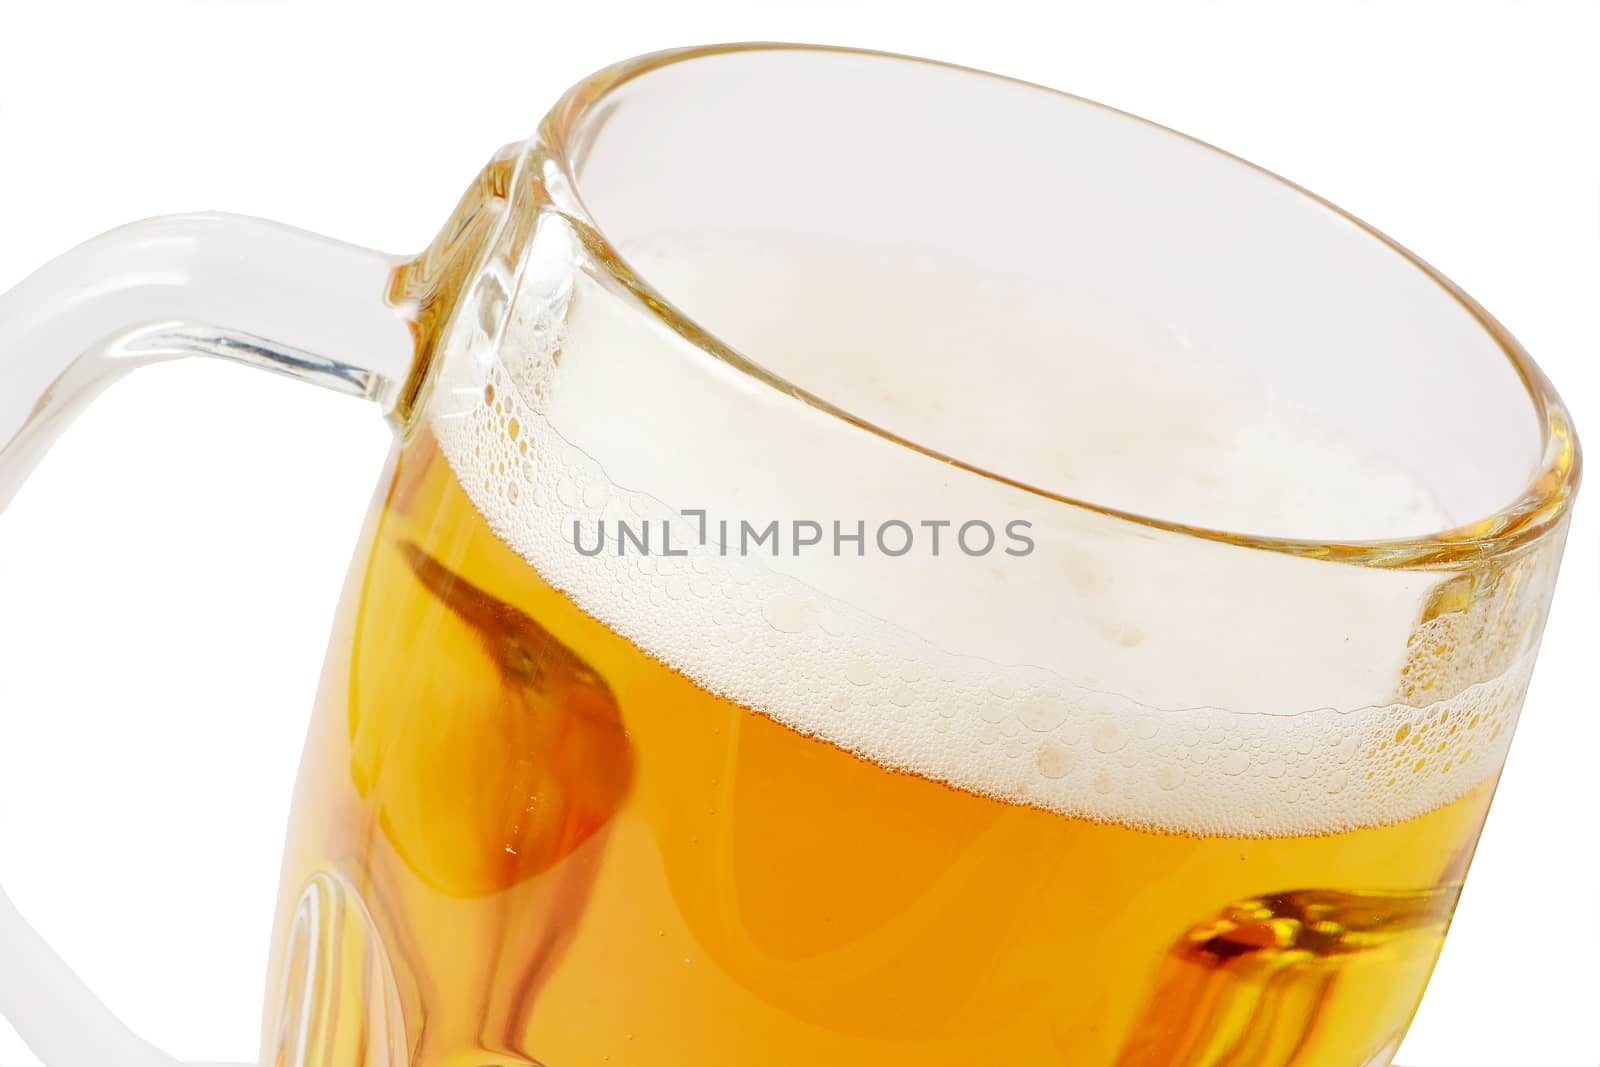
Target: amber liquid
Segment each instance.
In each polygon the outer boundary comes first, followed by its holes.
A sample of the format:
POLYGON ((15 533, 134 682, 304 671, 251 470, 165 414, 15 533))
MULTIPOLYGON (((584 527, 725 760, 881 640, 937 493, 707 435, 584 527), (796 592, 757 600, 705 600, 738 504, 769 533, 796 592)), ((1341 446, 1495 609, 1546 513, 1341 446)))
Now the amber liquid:
POLYGON ((587 616, 490 532, 425 431, 399 451, 346 592, 301 774, 290 834, 265 1028, 266 1063, 312 1067, 484 1067, 492 1065, 687 1067, 954 1067, 1063 1064, 1073 1067, 1351 1067, 1386 1061, 1421 997, 1489 800, 1492 782, 1422 817, 1383 827, 1311 837, 1229 838, 1156 833, 999 802, 872 764, 708 693, 587 616))

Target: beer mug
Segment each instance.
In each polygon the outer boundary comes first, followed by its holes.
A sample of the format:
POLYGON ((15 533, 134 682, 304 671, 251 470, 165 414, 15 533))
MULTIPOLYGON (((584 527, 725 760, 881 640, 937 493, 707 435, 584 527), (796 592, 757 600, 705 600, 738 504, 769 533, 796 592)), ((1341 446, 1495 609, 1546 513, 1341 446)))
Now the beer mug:
MULTIPOLYGON (((398 259, 248 218, 202 214, 140 222, 66 253, 0 300, 0 503, 81 404, 131 367, 194 354, 241 361, 376 401, 396 437, 340 606, 293 803, 263 1014, 261 1063, 290 1067, 1070 1064, 1074 1067, 1357 1067, 1390 1063, 1434 964, 1513 733, 1555 579, 1580 463, 1567 412, 1529 356, 1476 303, 1403 248, 1308 192, 1216 149, 1107 107, 997 76, 905 57, 812 47, 743 44, 665 52, 609 67, 570 90, 528 140, 495 154, 426 252, 398 259)), ((171 1062, 112 1019, 13 909, 0 914, 4 1014, 49 1067, 171 1062)))

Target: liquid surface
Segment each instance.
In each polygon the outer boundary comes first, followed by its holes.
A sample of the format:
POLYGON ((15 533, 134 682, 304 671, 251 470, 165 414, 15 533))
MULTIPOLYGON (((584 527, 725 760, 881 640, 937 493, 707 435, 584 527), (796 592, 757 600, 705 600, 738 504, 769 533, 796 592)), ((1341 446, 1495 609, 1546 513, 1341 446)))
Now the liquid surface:
POLYGON ((483 519, 427 432, 399 454, 342 608, 297 795, 286 866, 266 1051, 278 1065, 460 1067, 499 1065, 687 1067, 721 1064, 956 1067, 979 1063, 1128 1067, 1197 1065, 1349 1067, 1386 1054, 1410 1017, 1431 968, 1493 786, 1489 779, 1418 817, 1343 832, 1281 836, 1154 832, 1004 801, 884 767, 711 693, 606 627, 541 578, 483 519))

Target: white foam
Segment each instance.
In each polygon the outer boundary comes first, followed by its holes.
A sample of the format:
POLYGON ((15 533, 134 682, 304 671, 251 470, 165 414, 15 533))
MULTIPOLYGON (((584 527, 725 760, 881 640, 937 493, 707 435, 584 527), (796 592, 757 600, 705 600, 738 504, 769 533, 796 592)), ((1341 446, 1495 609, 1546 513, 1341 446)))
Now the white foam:
MULTIPOLYGON (((1163 542, 1099 517, 1075 530, 1083 544, 1045 544, 1067 562, 1098 552, 1094 583, 1055 567, 1028 572, 1023 580, 957 557, 898 573, 882 562, 721 557, 712 547, 689 546, 689 556, 582 555, 573 546, 573 524, 683 521, 676 508, 746 506, 802 492, 821 446, 808 430, 756 464, 776 480, 765 497, 747 483, 746 438, 720 441, 721 452, 695 449, 717 435, 716 412, 681 366, 650 380, 651 395, 685 435, 662 441, 642 411, 632 420, 612 389, 586 385, 580 369, 627 344, 645 346, 633 367, 670 364, 681 340, 660 329, 629 332, 638 311, 609 305, 604 287, 530 298, 525 278, 505 323, 486 325, 477 314, 460 314, 445 340, 429 410, 432 427, 459 481, 496 533, 590 615, 705 688, 882 765, 981 794, 1079 816, 1174 832, 1274 835, 1326 832, 1413 817, 1458 797, 1499 770, 1532 665, 1529 607, 1511 613, 1492 596, 1471 611, 1416 624, 1419 596, 1439 581, 1383 586, 1300 606, 1314 621, 1266 619, 1260 642, 1252 636, 1253 593, 1220 607, 1174 590, 1174 639, 1151 621, 1151 636, 1116 612, 1123 540, 1150 554, 1168 551, 1163 542), (1287 648, 1312 623, 1326 628, 1328 657, 1346 653, 1337 640, 1371 640, 1376 653, 1356 657, 1393 699, 1355 702, 1348 696, 1270 706, 1303 667, 1274 665, 1273 627, 1282 627, 1287 648), (1206 692, 1240 673, 1217 668, 1204 647, 1180 641, 1210 610, 1208 641, 1233 628, 1260 671, 1261 706, 1202 706, 1206 692), (1086 595, 1107 600, 1092 643, 1061 631, 1059 656, 1038 644, 1033 605, 1082 602, 1086 595), (657 490, 647 471, 690 466, 696 486, 716 486, 715 456, 727 456, 728 478, 716 499, 657 490), (1156 699, 1127 680, 1159 663, 1168 690, 1193 678, 1196 701, 1156 699)), ((1291 605, 1297 581, 1319 590, 1334 565, 1216 546, 1184 561, 1178 575, 1245 563, 1291 605)), ((1350 481, 1373 466, 1328 438, 1280 432, 1256 416, 1244 432, 1277 434, 1299 468, 1350 481)), ((1427 496, 1388 469, 1367 481, 1389 486, 1403 523, 1428 511, 1427 496)), ((961 493, 973 476, 943 474, 896 500, 1000 500, 961 493)), ((901 480, 874 477, 873 459, 862 456, 859 485, 838 490, 835 501, 876 499, 901 480)), ((1067 510, 1008 489, 1007 506, 1067 510)), ((1250 444, 1236 436, 1217 438, 1216 456, 1250 444)), ((1295 516, 1319 500, 1314 478, 1295 516)), ((1164 556, 1126 557, 1158 570, 1164 556)))

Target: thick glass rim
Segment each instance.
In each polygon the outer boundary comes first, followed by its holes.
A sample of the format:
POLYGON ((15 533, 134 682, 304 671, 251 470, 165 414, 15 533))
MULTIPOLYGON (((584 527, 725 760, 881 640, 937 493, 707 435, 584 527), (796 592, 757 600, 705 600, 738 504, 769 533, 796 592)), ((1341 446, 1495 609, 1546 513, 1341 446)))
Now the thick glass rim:
POLYGON ((540 123, 536 149, 560 173, 560 188, 546 188, 554 209, 571 223, 590 254, 644 309, 707 354, 775 391, 885 440, 977 476, 1059 504, 1170 533, 1252 549, 1365 566, 1401 569, 1466 566, 1509 555, 1555 531, 1567 514, 1581 477, 1581 452, 1566 408, 1552 384, 1510 332, 1468 294, 1416 254, 1369 224, 1299 184, 1203 140, 1120 109, 1050 87, 962 65, 879 50, 782 42, 742 42, 670 49, 625 60, 595 72, 569 89, 540 123), (632 268, 607 238, 582 197, 578 170, 598 130, 585 122, 606 112, 607 96, 627 83, 658 69, 709 57, 760 51, 842 54, 921 65, 1004 82, 1085 105, 1184 140, 1266 177, 1381 242, 1453 299, 1492 340, 1514 369, 1532 404, 1542 437, 1538 467, 1519 495, 1489 516, 1443 531, 1411 537, 1369 540, 1320 540, 1241 533, 1185 523, 1111 507, 1030 484, 926 446, 858 416, 768 370, 755 356, 735 349, 704 328, 632 268))

